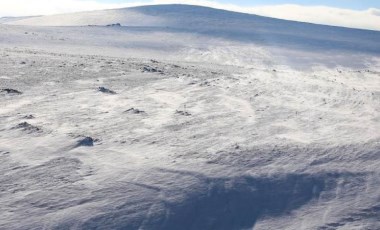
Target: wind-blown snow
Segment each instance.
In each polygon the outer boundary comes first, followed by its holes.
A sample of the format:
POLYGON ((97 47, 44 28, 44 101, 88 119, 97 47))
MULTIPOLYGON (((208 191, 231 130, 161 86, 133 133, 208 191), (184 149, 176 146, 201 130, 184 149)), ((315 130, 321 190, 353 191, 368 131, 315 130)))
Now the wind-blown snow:
POLYGON ((283 21, 204 8, 174 5, 136 8, 34 18, 11 22, 21 25, 0 24, 0 212, 0 229, 311 229, 377 229, 380 225, 380 158, 380 110, 380 33, 283 21), (44 23, 56 23, 54 27, 40 27, 44 23), (122 27, 104 25, 121 23, 122 27))

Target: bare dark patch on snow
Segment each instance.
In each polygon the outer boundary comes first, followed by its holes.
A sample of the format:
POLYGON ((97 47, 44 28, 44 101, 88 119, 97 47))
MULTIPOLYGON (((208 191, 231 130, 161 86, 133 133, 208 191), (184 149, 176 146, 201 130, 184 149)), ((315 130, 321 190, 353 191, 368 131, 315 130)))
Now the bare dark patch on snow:
POLYGON ((19 123, 16 127, 13 127, 16 129, 20 129, 27 132, 28 133, 41 133, 42 131, 43 130, 39 127, 33 125, 27 122, 21 122, 23 123, 19 123))
POLYGON ((177 110, 176 113, 176 114, 184 116, 191 116, 191 113, 190 113, 186 111, 177 110))
POLYGON ((126 113, 137 114, 146 114, 146 112, 145 111, 133 108, 131 108, 125 111, 126 113))
POLYGON ((142 70, 143 72, 156 73, 161 73, 162 75, 163 71, 164 70, 161 70, 156 67, 148 66, 144 66, 142 70))
POLYGON ((92 138, 93 137, 84 137, 83 139, 79 140, 76 146, 77 147, 85 146, 86 147, 90 147, 94 146, 94 142, 98 141, 97 140, 92 138))
POLYGON ((0 155, 7 155, 11 153, 7 151, 4 151, 0 150, 0 155))
POLYGON ((116 92, 107 88, 103 87, 99 87, 98 90, 99 91, 103 93, 110 94, 116 94, 116 92))
POLYGON ((29 114, 30 115, 26 115, 21 118, 25 119, 34 119, 35 117, 33 115, 29 114))
POLYGON ((113 23, 115 24, 111 24, 105 25, 108 27, 121 27, 121 24, 119 23, 113 23))
POLYGON ((14 89, 8 88, 3 88, 5 89, 0 89, 0 92, 2 92, 13 95, 19 95, 23 93, 19 91, 14 89))

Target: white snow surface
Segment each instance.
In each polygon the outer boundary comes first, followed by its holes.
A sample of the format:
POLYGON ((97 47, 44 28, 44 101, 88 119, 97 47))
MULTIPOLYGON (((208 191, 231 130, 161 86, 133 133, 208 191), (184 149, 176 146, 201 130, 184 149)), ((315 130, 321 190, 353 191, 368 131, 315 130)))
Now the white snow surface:
POLYGON ((0 174, 0 229, 375 229, 380 227, 380 32, 333 27, 286 21, 195 6, 165 5, 5 20, 0 20, 0 174), (106 26, 118 23, 122 26, 106 26))

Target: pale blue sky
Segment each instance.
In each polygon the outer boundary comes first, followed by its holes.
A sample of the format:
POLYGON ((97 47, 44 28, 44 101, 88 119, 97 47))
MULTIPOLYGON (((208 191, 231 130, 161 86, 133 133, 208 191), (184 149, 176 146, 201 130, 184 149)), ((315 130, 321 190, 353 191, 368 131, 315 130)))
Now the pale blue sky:
MULTIPOLYGON (((321 5, 334 7, 351 9, 360 10, 364 10, 370 8, 380 8, 380 0, 217 0, 213 2, 228 3, 236 5, 245 6, 255 6, 266 5, 289 4, 296 4, 310 6, 319 6, 321 5)), ((121 3, 136 2, 136 0, 97 0, 98 2, 111 3, 121 3)), ((138 2, 144 2, 148 3, 152 1, 148 0, 142 0, 138 2)))

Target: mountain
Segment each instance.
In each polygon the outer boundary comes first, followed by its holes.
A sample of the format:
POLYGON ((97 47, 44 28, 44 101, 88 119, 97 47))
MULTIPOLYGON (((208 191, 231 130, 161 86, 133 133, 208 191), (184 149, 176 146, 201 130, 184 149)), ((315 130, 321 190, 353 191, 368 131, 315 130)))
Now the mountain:
POLYGON ((348 50, 370 52, 380 54, 380 48, 379 44, 380 36, 380 32, 326 26, 282 20, 247 14, 214 9, 206 7, 186 5, 159 5, 155 6, 146 6, 112 10, 107 10, 68 14, 36 17, 24 19, 9 22, 6 24, 21 25, 46 26, 82 26, 93 25, 104 26, 119 23, 123 26, 130 27, 140 27, 169 28, 186 32, 195 32, 206 35, 219 37, 246 42, 253 42, 266 45, 275 45, 283 47, 296 48, 301 47, 305 49, 317 49, 322 46, 324 49, 335 50, 348 50))
POLYGON ((131 8, 1 20, 0 33, 0 229, 225 229, 378 229, 380 225, 380 132, 380 32, 326 26, 281 20, 197 6, 181 5, 158 5, 131 8))
MULTIPOLYGON (((4 23, 10 25, 33 26, 41 30, 50 30, 42 27, 53 26, 67 36, 67 40, 76 40, 80 39, 79 43, 98 46, 101 40, 107 41, 107 47, 116 46, 113 55, 117 55, 120 50, 129 47, 158 47, 158 51, 165 49, 175 49, 177 54, 181 51, 186 56, 191 56, 199 52, 195 49, 188 50, 189 47, 201 47, 208 50, 208 44, 224 43, 223 46, 234 46, 235 52, 241 44, 249 45, 255 50, 265 50, 271 52, 271 56, 276 56, 277 62, 284 60, 286 66, 295 63, 299 67, 306 67, 320 63, 324 65, 354 66, 363 67, 363 63, 373 62, 366 57, 380 54, 380 32, 327 26, 282 20, 197 6, 183 5, 155 5, 130 8, 36 17, 11 21, 4 23), (118 28, 109 28, 105 31, 103 27, 118 23, 122 26, 118 28), (130 42, 129 37, 135 38, 139 37, 138 41, 130 42), (149 37, 153 34, 157 34, 156 40, 149 37), (98 27, 90 29, 80 28, 89 26, 98 27), (85 30, 90 34, 82 34, 85 30), (198 41, 202 41, 204 45, 200 45, 198 41), (195 36, 199 38, 188 39, 195 36), (167 35, 172 38, 167 40, 167 35)), ((233 59, 244 65, 249 65, 252 58, 252 52, 247 53, 248 49, 244 48, 242 52, 238 52, 233 59)), ((142 52, 126 51, 130 53, 140 53, 142 52)), ((211 52, 215 52, 214 48, 211 52)))
POLYGON ((26 16, 24 17, 4 17, 0 18, 0 24, 5 23, 9 23, 13 21, 18 21, 26 19, 31 19, 29 18, 38 17, 36 16, 26 16))

